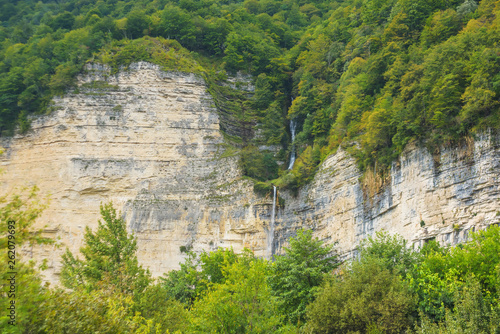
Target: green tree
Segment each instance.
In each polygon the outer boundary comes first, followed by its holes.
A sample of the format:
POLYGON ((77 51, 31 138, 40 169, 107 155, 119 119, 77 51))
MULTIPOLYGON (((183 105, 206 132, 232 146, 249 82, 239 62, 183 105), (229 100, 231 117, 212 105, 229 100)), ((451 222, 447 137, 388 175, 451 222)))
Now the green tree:
POLYGON ((221 249, 211 252, 204 252, 198 257, 195 253, 189 252, 184 262, 180 264, 181 269, 171 271, 160 278, 162 287, 163 287, 168 297, 189 305, 193 303, 198 296, 205 291, 210 286, 214 284, 223 283, 225 279, 223 268, 237 261, 238 255, 231 249, 221 249))
POLYGON ((459 15, 452 9, 448 9, 445 11, 439 11, 428 18, 426 25, 422 31, 421 40, 422 45, 428 47, 434 44, 444 41, 450 37, 458 33, 459 29, 461 28, 461 24, 459 15))
POLYGON ((15 334, 28 333, 38 333, 44 321, 45 313, 39 306, 49 297, 48 289, 44 286, 35 262, 23 259, 21 251, 22 247, 28 244, 43 244, 52 243, 53 240, 42 237, 42 229, 34 229, 32 226, 45 208, 48 200, 39 198, 38 188, 34 187, 30 189, 24 189, 18 194, 0 196, 0 249, 1 253, 0 278, 0 308, 5 311, 0 314, 0 327, 3 333, 15 334), (11 305, 10 301, 15 301, 16 325, 13 326, 7 323, 12 320, 8 310, 11 305), (10 283, 12 272, 15 272, 15 288, 12 292, 10 283), (13 292, 16 297, 11 297, 13 292), (8 254, 8 250, 13 251, 8 254))
MULTIPOLYGON (((278 145, 282 144, 284 137, 286 133, 284 122, 284 118, 282 114, 282 108, 277 101, 273 101, 269 106, 264 112, 262 128, 265 141, 268 145, 278 145)), ((268 164, 265 168, 274 167, 277 173, 277 165, 275 168, 270 160, 269 162, 272 164, 268 164)), ((274 178, 275 172, 268 177, 270 179, 274 178)), ((272 172, 272 168, 270 171, 272 172)))
POLYGON ((72 28, 75 21, 75 17, 69 12, 64 12, 57 15, 49 22, 49 26, 51 26, 51 28, 55 30, 60 29, 65 29, 69 30, 72 28))
POLYGON ((270 274, 266 260, 258 259, 248 252, 240 256, 238 260, 232 264, 227 263, 223 268, 224 282, 212 285, 194 304, 192 310, 192 317, 190 325, 190 333, 273 333, 277 331, 281 321, 281 317, 274 301, 271 296, 271 292, 265 278, 270 274))
POLYGON ((376 232, 375 237, 370 236, 362 242, 359 248, 359 257, 363 259, 374 258, 379 260, 384 266, 388 270, 398 275, 404 275, 409 272, 421 261, 421 257, 419 253, 411 248, 409 246, 405 239, 398 235, 389 235, 386 231, 376 232))
POLYGON ((190 14, 178 7, 170 5, 166 5, 168 6, 163 10, 161 17, 161 21, 160 26, 162 30, 162 35, 169 39, 175 39, 181 43, 184 46, 188 47, 193 46, 196 39, 195 31, 194 27, 191 23, 192 18, 190 14))
POLYGON ((199 292, 199 283, 201 279, 201 276, 198 270, 199 260, 195 254, 190 252, 184 262, 180 264, 180 270, 173 270, 161 277, 162 285, 166 292, 167 296, 186 304, 192 304, 199 292))
POLYGON ((402 333, 410 328, 413 320, 411 316, 415 309, 415 300, 410 290, 400 277, 385 268, 386 263, 375 258, 368 258, 353 262, 351 268, 347 268, 340 277, 333 278, 319 291, 317 299, 310 305, 307 312, 308 320, 307 327, 311 333, 402 333))
POLYGON ((136 254, 137 248, 135 237, 127 233, 125 221, 118 216, 111 203, 100 206, 103 221, 98 221, 98 227, 95 233, 87 226, 84 237, 84 244, 80 249, 83 259, 76 258, 68 249, 62 257, 63 265, 61 273, 61 281, 65 287, 74 288, 82 286, 90 291, 101 287, 107 289, 111 288, 121 293, 136 295, 141 294, 150 282, 150 274, 139 265, 136 254))
MULTIPOLYGON (((257 147, 253 146, 246 146, 241 152, 240 165, 246 175, 257 179, 263 181, 277 178, 278 174, 278 166, 276 162, 273 157, 272 153, 268 151, 261 152, 257 147)), ((274 144, 277 142, 273 142, 274 144)))
POLYGON ((200 256, 200 262, 202 278, 207 284, 211 285, 225 282, 226 277, 224 274, 224 268, 238 261, 238 254, 235 253, 232 248, 228 249, 220 248, 215 251, 209 252, 203 251, 200 256))
POLYGON ((321 241, 317 239, 313 239, 311 230, 305 231, 299 230, 295 238, 290 239, 290 246, 285 248, 284 255, 277 255, 271 266, 271 275, 267 278, 273 295, 277 298, 280 310, 292 324, 303 323, 305 319, 305 314, 306 306, 314 300, 315 295, 324 279, 326 273, 328 273, 338 266, 339 261, 331 245, 326 245, 321 241))
POLYGON ((53 290, 44 303, 40 305, 46 313, 43 327, 39 329, 41 333, 73 333, 77 334, 92 333, 107 333, 111 334, 128 333, 142 334, 159 333, 157 330, 159 326, 154 324, 152 319, 147 320, 139 314, 131 315, 127 312, 133 304, 132 297, 121 294, 110 294, 105 291, 97 290, 89 293, 77 288, 75 291, 71 291, 53 290))
POLYGON ((498 298, 500 279, 500 227, 492 226, 486 230, 470 234, 468 242, 449 249, 443 249, 435 247, 431 249, 426 249, 422 260, 411 274, 406 277, 413 291, 418 297, 418 310, 433 321, 440 321, 445 320, 447 309, 452 310, 456 307, 459 300, 457 293, 463 290, 470 275, 480 284, 488 309, 495 305, 495 298, 498 298))
POLYGON ((448 309, 444 320, 438 323, 432 322, 434 321, 422 313, 422 323, 416 328, 416 332, 420 334, 437 334, 452 333, 475 334, 490 334, 497 333, 500 329, 500 306, 497 300, 496 305, 489 305, 482 293, 480 285, 478 281, 471 276, 467 278, 466 285, 461 289, 456 291, 454 297, 456 304, 452 311, 448 309))
POLYGON ((226 19, 222 18, 212 18, 207 21, 203 31, 202 37, 202 41, 204 46, 204 50, 202 50, 211 54, 219 56, 222 55, 226 47, 226 40, 228 33, 232 30, 232 26, 226 19))
POLYGON ((157 329, 162 333, 169 331, 171 333, 176 333, 177 331, 186 332, 189 321, 189 310, 185 307, 186 305, 177 300, 173 299, 166 290, 164 285, 161 281, 154 284, 150 284, 140 296, 138 300, 131 308, 134 312, 139 312, 144 319, 152 320, 157 329))
POLYGON ((42 244, 53 243, 53 240, 42 236, 43 229, 33 229, 32 225, 41 214, 48 204, 48 198, 40 199, 38 194, 39 190, 35 185, 32 188, 22 189, 19 194, 7 195, 0 196, 0 249, 7 249, 8 240, 15 241, 16 245, 20 246, 26 243, 35 244, 42 244), (12 229, 8 223, 10 221, 16 222, 12 225, 15 232, 11 234, 8 232, 12 229))
MULTIPOLYGON (((44 333, 40 330, 44 323, 46 315, 45 311, 41 306, 44 302, 50 298, 50 291, 42 280, 39 269, 33 261, 28 262, 18 257, 20 252, 16 252, 17 256, 15 262, 15 298, 9 298, 10 285, 10 281, 12 274, 7 264, 7 257, 2 255, 1 259, 3 263, 0 267, 0 278, 2 283, 0 285, 0 306, 4 311, 0 316, 0 326, 2 333, 7 334, 44 333), (9 313, 10 301, 15 300, 15 310, 16 316, 15 327, 8 323, 12 320, 9 313)), ((0 248, 3 253, 7 255, 6 248, 0 248)), ((19 250, 22 244, 17 244, 19 250)))
POLYGON ((8 73, 0 73, 0 131, 12 130, 16 124, 19 112, 18 101, 19 96, 24 90, 26 88, 23 82, 23 69, 20 67, 12 67, 8 73))
POLYGON ((147 32, 148 26, 148 19, 144 12, 140 11, 133 11, 127 16, 126 26, 127 36, 133 39, 139 38, 143 36, 147 32))

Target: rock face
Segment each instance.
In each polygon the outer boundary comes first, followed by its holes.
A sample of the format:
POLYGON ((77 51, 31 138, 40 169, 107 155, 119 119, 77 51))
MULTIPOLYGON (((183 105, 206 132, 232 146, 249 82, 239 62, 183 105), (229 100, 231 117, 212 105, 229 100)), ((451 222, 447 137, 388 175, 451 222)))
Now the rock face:
MULTIPOLYGON (((203 79, 191 74, 162 72, 158 66, 146 63, 135 63, 126 71, 111 76, 108 68, 96 65, 88 66, 75 91, 55 100, 52 115, 34 119, 29 134, 3 140, 2 145, 7 151, 2 157, 1 192, 6 193, 13 192, 15 187, 36 184, 44 194, 50 194, 50 205, 39 221, 49 236, 56 238, 62 247, 35 248, 30 256, 49 259, 48 280, 56 280, 60 269, 60 257, 66 246, 75 253, 80 248, 85 226, 95 227, 100 216, 99 204, 111 201, 122 211, 131 231, 135 232, 138 238, 139 260, 157 275, 177 267, 184 255, 179 251, 182 246, 196 250, 233 246, 237 251, 250 246, 260 255, 264 255, 266 240, 264 225, 255 214, 259 207, 258 201, 252 196, 252 182, 241 179, 236 157, 227 151, 219 127, 219 119, 203 79), (255 217, 250 222, 245 219, 249 216, 255 217)), ((267 201, 263 206, 266 213, 267 201)))
POLYGON ((500 224, 500 135, 484 134, 465 147, 446 148, 442 150, 440 156, 433 156, 425 149, 410 144, 397 162, 393 163, 390 181, 380 192, 369 198, 364 194, 359 180, 361 175, 353 159, 342 149, 324 161, 313 182, 300 192, 297 199, 285 194, 286 208, 279 211, 275 248, 277 252, 298 227, 312 228, 319 238, 333 242, 338 242, 338 248, 345 258, 351 256, 360 241, 377 231, 385 230, 392 234, 398 233, 415 246, 420 247, 430 239, 435 239, 446 246, 466 241, 470 231, 483 229, 492 224, 500 224))
POLYGON ((26 250, 28 256, 48 259, 47 280, 57 281, 60 270, 60 256, 66 247, 76 253, 81 245, 85 226, 96 227, 101 203, 111 201, 121 210, 130 230, 138 237, 139 261, 157 275, 176 268, 185 256, 180 249, 209 250, 219 247, 233 247, 237 252, 248 246, 260 257, 279 252, 298 228, 312 228, 316 236, 329 242, 338 242, 338 250, 346 257, 350 256, 362 239, 380 229, 399 234, 418 245, 433 237, 444 243, 455 243, 465 240, 469 231, 500 222, 500 137, 486 134, 467 147, 444 149, 438 160, 423 148, 409 147, 392 167, 390 183, 372 198, 366 199, 359 181, 360 175, 353 159, 342 149, 324 161, 313 182, 300 191, 297 196, 277 190, 286 203, 277 209, 274 226, 270 226, 273 195, 263 198, 253 193, 253 183, 242 177, 234 152, 225 143, 220 130, 219 114, 202 78, 191 74, 161 71, 157 65, 137 63, 113 76, 105 66, 89 65, 74 92, 55 99, 53 114, 33 119, 32 130, 26 135, 3 139, 4 155, 0 157, 4 173, 0 174, 2 195, 24 185, 36 184, 44 194, 51 194, 50 206, 37 223, 61 245, 26 250))

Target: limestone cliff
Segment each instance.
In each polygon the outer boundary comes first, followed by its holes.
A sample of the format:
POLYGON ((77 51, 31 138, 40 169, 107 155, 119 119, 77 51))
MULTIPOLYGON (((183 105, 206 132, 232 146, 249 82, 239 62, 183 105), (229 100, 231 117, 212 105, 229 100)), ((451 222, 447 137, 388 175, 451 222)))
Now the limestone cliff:
POLYGON ((180 250, 182 246, 198 251, 232 246, 237 252, 246 246, 260 256, 268 256, 279 251, 299 227, 313 228, 317 236, 329 242, 338 242, 338 250, 347 257, 364 237, 381 229, 400 234, 418 245, 433 237, 444 243, 454 243, 465 239, 469 230, 500 222, 500 141, 498 136, 486 135, 476 140, 472 147, 444 149, 438 160, 422 148, 410 146, 392 167, 390 184, 368 201, 359 184, 360 174, 353 159, 342 149, 325 160, 313 181, 295 196, 285 191, 278 191, 286 205, 277 209, 275 227, 270 229, 272 198, 261 198, 253 192, 253 183, 242 177, 234 152, 225 143, 221 131, 220 115, 203 79, 191 74, 161 71, 158 66, 146 63, 137 63, 114 75, 105 66, 89 65, 80 77, 77 89, 55 100, 52 114, 34 119, 30 133, 3 140, 2 145, 7 151, 2 157, 1 193, 23 185, 35 184, 53 199, 38 224, 46 227, 46 233, 56 238, 61 247, 34 248, 27 254, 38 259, 48 258, 50 267, 46 274, 50 280, 56 280, 60 269, 59 255, 68 247, 75 252, 80 247, 85 226, 96 227, 99 216, 99 203, 111 201, 122 211, 130 229, 138 238, 139 260, 157 276, 178 266, 184 255, 180 250))
POLYGON ((20 186, 34 184, 51 197, 50 205, 39 221, 40 226, 47 225, 46 234, 57 239, 60 247, 52 246, 41 249, 34 248, 30 256, 37 258, 49 258, 49 279, 56 279, 60 269, 59 257, 67 246, 74 252, 80 248, 85 226, 96 227, 99 216, 99 203, 111 201, 122 211, 131 229, 138 236, 139 260, 156 274, 160 274, 178 266, 183 256, 179 250, 182 245, 198 250, 233 246, 237 251, 246 246, 263 255, 266 235, 260 218, 245 220, 259 208, 258 201, 252 196, 252 182, 242 179, 237 166, 237 158, 227 151, 219 127, 219 118, 204 81, 201 77, 190 74, 161 71, 158 66, 146 63, 137 63, 113 76, 107 67, 89 64, 74 91, 54 100, 53 113, 33 120, 29 134, 3 140, 2 145, 7 151, 2 157, 1 192, 6 193, 20 186))
POLYGON ((392 166, 390 173, 391 177, 387 185, 371 198, 367 198, 359 181, 361 175, 352 157, 342 150, 327 158, 323 163, 313 182, 300 192, 297 198, 284 194, 287 205, 285 210, 279 211, 275 248, 279 250, 281 246, 299 225, 314 229, 316 236, 323 239, 338 243, 338 247, 344 256, 350 256, 361 240, 377 231, 385 230, 392 234, 399 234, 419 248, 429 239, 435 239, 445 245, 455 244, 467 240, 468 233, 500 222, 500 135, 484 134, 464 147, 444 148, 439 156, 433 156, 425 148, 409 145, 397 161, 392 166))

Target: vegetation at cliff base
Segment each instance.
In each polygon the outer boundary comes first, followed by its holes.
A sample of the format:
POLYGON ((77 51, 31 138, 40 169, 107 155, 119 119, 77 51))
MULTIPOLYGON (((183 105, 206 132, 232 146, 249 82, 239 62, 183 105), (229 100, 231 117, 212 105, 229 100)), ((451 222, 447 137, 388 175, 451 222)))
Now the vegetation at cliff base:
POLYGON ((261 181, 280 177, 279 183, 290 188, 300 187, 311 179, 319 163, 341 145, 356 157, 362 170, 375 165, 382 174, 410 141, 424 142, 435 154, 444 145, 456 144, 485 129, 498 129, 500 124, 499 2, 495 0, 452 0, 448 1, 412 0, 244 0, 231 0, 79 1, 31 0, 17 1, 1 0, 0 5, 0 128, 2 135, 12 135, 16 125, 22 132, 29 129, 29 115, 49 112, 51 97, 63 93, 75 83, 74 79, 87 61, 110 64, 115 71, 135 61, 142 60, 158 63, 164 70, 176 70, 203 74, 222 114, 221 127, 231 136, 241 138, 234 144, 245 147, 241 165, 247 175, 261 181), (241 99, 219 89, 228 77, 238 72, 251 75, 255 90, 251 95, 241 99), (292 171, 285 170, 293 147, 299 156, 292 171), (297 136, 292 144, 289 124, 291 119, 298 121, 297 136))
POLYGON ((95 290, 97 285, 104 281, 119 293, 126 295, 132 295, 142 292, 150 282, 150 274, 139 266, 136 254, 137 246, 134 237, 127 234, 125 221, 117 215, 116 211, 111 204, 101 205, 100 210, 103 221, 99 221, 95 234, 87 225, 84 236, 84 245, 79 252, 84 256, 82 260, 78 259, 67 249, 62 258, 61 282, 65 287, 73 289, 82 288, 90 291, 95 290))
MULTIPOLYGON (((264 197, 277 186, 295 191, 312 180, 322 160, 340 148, 353 156, 374 186, 367 191, 373 196, 391 164, 411 142, 425 145, 435 156, 443 146, 471 143, 480 132, 500 129, 500 0, 66 0, 0 0, 0 137, 29 132, 31 116, 51 114, 53 98, 69 93, 76 95, 87 89, 115 89, 103 80, 78 86, 77 75, 84 73, 88 63, 106 64, 112 74, 128 70, 133 62, 145 61, 157 64, 162 70, 194 73, 203 78, 218 114, 228 152, 238 152, 242 174, 255 181, 254 190, 264 197), (289 126, 293 119, 297 126, 294 140, 289 126), (288 170, 291 153, 296 153, 296 163, 288 170)), ((39 199, 37 187, 0 197, 0 333, 343 333, 347 334, 410 333, 428 334, 451 333, 500 334, 500 227, 494 225, 467 235, 464 244, 444 247, 431 240, 420 248, 412 248, 401 237, 383 232, 375 234, 360 245, 354 257, 343 263, 334 246, 313 237, 312 231, 296 230, 273 260, 262 259, 247 249, 240 253, 211 246, 212 252, 186 252, 180 267, 155 279, 138 261, 136 238, 127 232, 124 219, 111 203, 101 205, 101 218, 95 229, 86 229, 80 253, 64 252, 59 287, 44 283, 42 272, 59 259, 34 263, 24 253, 31 245, 54 243, 33 226, 46 206, 46 199, 39 199), (12 319, 12 268, 15 268, 15 326, 12 319), (12 239, 16 248, 15 265, 7 266, 11 257, 12 239)))
MULTIPOLYGON (((110 203, 101 207, 102 221, 94 231, 87 229, 80 255, 73 255, 68 250, 63 257, 62 280, 64 289, 43 284, 37 265, 22 256, 16 257, 16 326, 9 325, 9 314, 0 314, 1 333, 267 333, 460 333, 493 334, 500 333, 500 227, 496 225, 470 234, 467 242, 453 247, 442 247, 432 240, 418 250, 410 248, 401 237, 380 232, 364 241, 358 249, 358 257, 341 264, 333 246, 312 237, 312 232, 300 230, 273 262, 257 257, 248 249, 237 255, 232 249, 219 249, 199 254, 188 252, 179 270, 174 270, 155 280, 137 262, 135 238, 127 233, 123 221, 110 203)), ((2 200, 1 217, 25 219, 23 227, 29 232, 40 208, 34 193, 2 200), (18 206, 20 197, 26 199, 18 206)), ((0 307, 5 310, 10 305, 9 288, 10 271, 6 265, 0 267, 0 307)), ((16 248, 30 242, 48 242, 44 239, 20 238, 16 248)), ((0 226, 5 237, 7 223, 3 218, 0 226)))

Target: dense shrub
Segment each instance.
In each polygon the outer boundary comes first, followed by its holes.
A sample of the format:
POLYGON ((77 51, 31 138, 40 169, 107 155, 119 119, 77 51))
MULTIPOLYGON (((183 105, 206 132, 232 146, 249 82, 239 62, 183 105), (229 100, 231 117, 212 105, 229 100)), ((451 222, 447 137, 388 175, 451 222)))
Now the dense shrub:
POLYGON ((341 277, 333 278, 319 291, 317 299, 308 307, 308 328, 313 333, 401 333, 410 328, 413 320, 411 316, 414 310, 415 300, 407 284, 397 275, 386 268, 384 262, 373 258, 354 262, 351 268, 347 269, 341 277))

